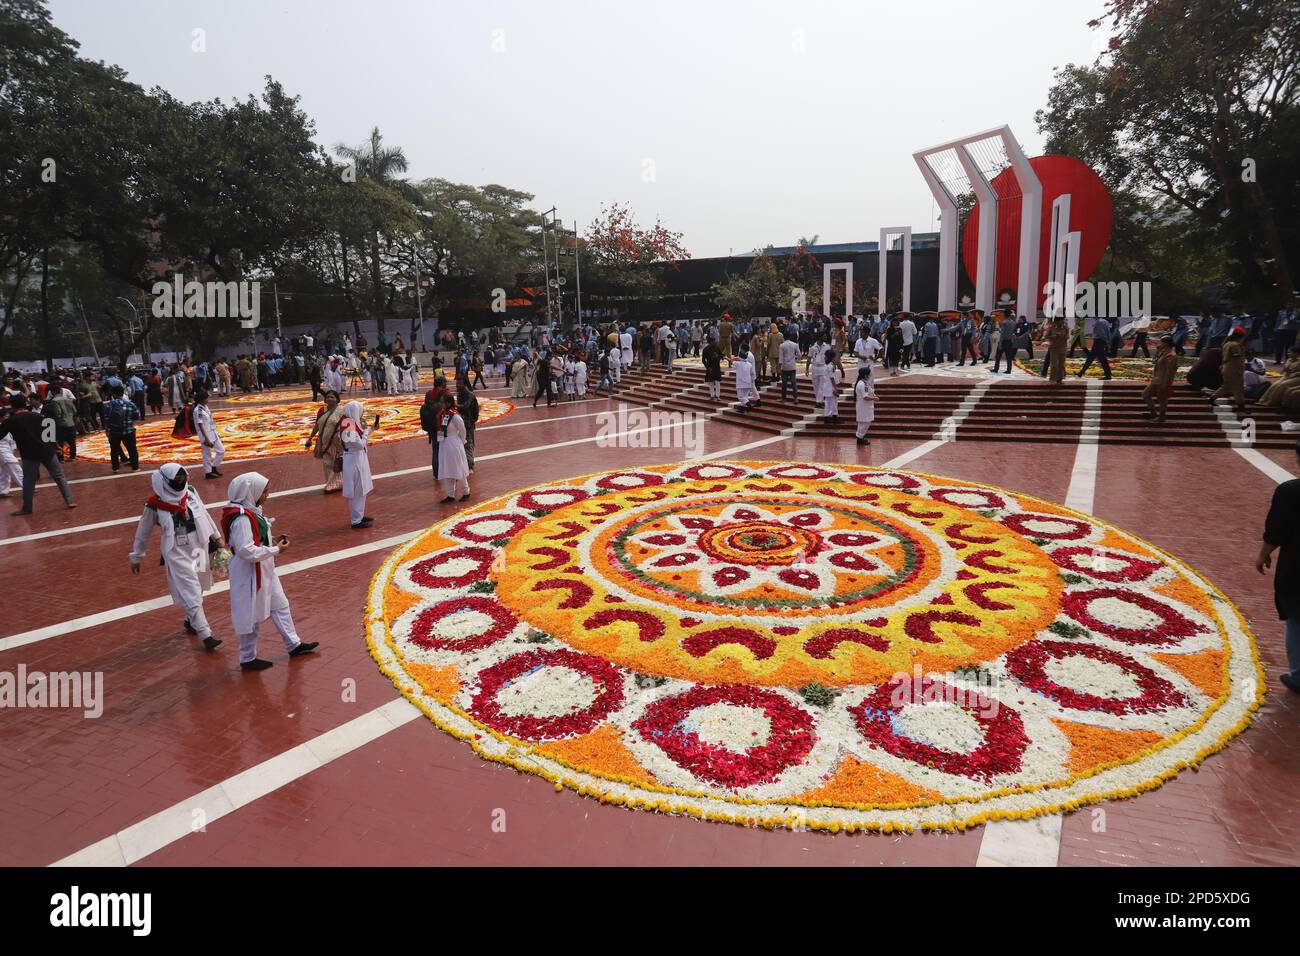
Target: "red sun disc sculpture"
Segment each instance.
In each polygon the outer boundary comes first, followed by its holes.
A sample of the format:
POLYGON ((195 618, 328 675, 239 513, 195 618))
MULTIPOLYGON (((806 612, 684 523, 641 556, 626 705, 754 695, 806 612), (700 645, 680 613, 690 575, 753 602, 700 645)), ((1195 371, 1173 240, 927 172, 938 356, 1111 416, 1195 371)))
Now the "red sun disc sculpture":
MULTIPOLYGON (((1078 282, 1086 280, 1100 264, 1111 235, 1113 210, 1110 193, 1098 175, 1083 161, 1064 155, 1045 155, 1028 160, 1043 188, 1038 290, 1047 282, 1050 255, 1052 204, 1061 194, 1071 194, 1069 229, 1081 233, 1078 282)), ((1013 172, 1009 167, 993 179, 991 185, 999 199, 998 209, 996 291, 999 296, 1006 290, 1014 297, 1017 281, 1021 209, 1020 189, 1013 172)), ((978 258, 977 244, 980 210, 977 205, 972 211, 965 228, 962 245, 963 264, 972 282, 977 270, 978 258)))

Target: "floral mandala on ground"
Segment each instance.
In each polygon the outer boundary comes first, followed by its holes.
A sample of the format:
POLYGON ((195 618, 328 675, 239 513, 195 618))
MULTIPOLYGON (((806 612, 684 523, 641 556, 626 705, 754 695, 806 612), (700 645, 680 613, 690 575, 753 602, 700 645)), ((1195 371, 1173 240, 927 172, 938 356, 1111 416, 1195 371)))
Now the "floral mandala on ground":
POLYGON ((1091 516, 1002 489, 916 473, 844 465, 718 460, 602 473, 528 488, 455 514, 391 555, 373 580, 366 629, 371 653, 404 694, 445 730, 469 742, 481 754, 607 802, 744 824, 848 830, 954 829, 990 820, 1034 816, 1149 790, 1214 752, 1248 724, 1265 687, 1253 639, 1238 611, 1210 584, 1168 554, 1091 516))
MULTIPOLYGON (((214 419, 225 449, 225 462, 281 455, 305 453, 304 440, 311 430, 321 406, 318 402, 300 401, 276 404, 254 403, 214 410, 214 419)), ((369 438, 372 445, 425 436, 418 418, 424 395, 408 394, 400 396, 361 397, 367 424, 376 412, 381 415, 381 427, 369 438)), ((200 451, 197 439, 173 439, 174 415, 154 416, 137 427, 137 447, 143 464, 158 464, 182 458, 198 458, 200 451)), ((78 440, 78 455, 91 460, 110 461, 107 437, 102 431, 78 440)), ((509 401, 480 398, 479 425, 510 414, 516 407, 509 401)))
MULTIPOLYGON (((1154 359, 1143 357, 1118 356, 1108 359, 1114 379, 1146 382, 1151 381, 1154 365, 1154 359)), ((1015 365, 1021 370, 1036 376, 1042 376, 1044 357, 1032 359, 1017 359, 1015 365)), ((1175 385, 1185 385, 1185 375, 1196 363, 1197 359, 1192 356, 1180 356, 1175 385)), ((1066 359, 1065 365, 1066 375, 1070 377, 1077 376, 1086 362, 1086 356, 1066 359)), ((1100 365, 1094 361, 1086 374, 1087 379, 1104 379, 1104 373, 1100 365)), ((1267 373, 1269 378, 1279 378, 1281 373, 1271 370, 1267 373)), ((1154 352, 1154 341, 1151 347, 1154 352)))
MULTIPOLYGON (((281 386, 261 391, 242 392, 238 385, 234 384, 230 395, 223 399, 217 399, 239 404, 260 404, 284 401, 312 401, 312 393, 310 385, 299 385, 281 386)), ((449 381, 455 380, 455 369, 440 369, 436 372, 428 369, 419 371, 417 391, 424 391, 433 386, 436 377, 440 375, 449 381)), ((376 398, 386 396, 386 392, 382 390, 372 392, 361 388, 345 391, 342 400, 376 398)), ((410 398, 409 393, 398 393, 410 398)))

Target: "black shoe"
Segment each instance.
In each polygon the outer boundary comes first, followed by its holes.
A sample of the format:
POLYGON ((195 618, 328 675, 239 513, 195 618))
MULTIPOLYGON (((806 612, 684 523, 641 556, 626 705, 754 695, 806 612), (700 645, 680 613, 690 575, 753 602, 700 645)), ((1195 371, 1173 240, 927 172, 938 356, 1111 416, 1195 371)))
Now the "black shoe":
POLYGON ((1288 673, 1280 675, 1280 679, 1281 683, 1293 692, 1300 693, 1300 680, 1288 673))
POLYGON ((223 474, 223 473, 217 469, 214 468, 211 473, 217 476, 222 478, 223 474))
POLYGON ((450 495, 441 500, 440 504, 454 503, 455 499, 454 497, 450 495))
POLYGON ((248 671, 260 671, 274 666, 272 662, 260 659, 255 659, 248 662, 241 662, 239 666, 241 670, 248 671))
POLYGON ((464 495, 459 499, 462 502, 466 501, 470 499, 470 494, 468 493, 464 495))
POLYGON ((211 637, 203 639, 203 646, 208 651, 213 651, 223 643, 222 640, 211 637))
POLYGON ((295 657, 311 653, 319 646, 319 642, 302 642, 289 652, 289 657, 295 657))
POLYGON ((215 480, 220 476, 214 472, 209 472, 204 475, 205 480, 215 480))
POLYGON ((184 628, 186 632, 192 635, 197 635, 197 632, 188 619, 184 620, 184 628))

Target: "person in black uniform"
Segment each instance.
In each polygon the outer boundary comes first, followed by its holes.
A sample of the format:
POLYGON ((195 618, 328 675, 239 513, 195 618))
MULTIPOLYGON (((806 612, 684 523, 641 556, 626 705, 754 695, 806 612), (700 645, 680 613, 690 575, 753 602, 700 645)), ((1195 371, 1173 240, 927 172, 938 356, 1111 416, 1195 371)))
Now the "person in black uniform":
MULTIPOLYGON (((1271 564, 1274 551, 1279 551, 1274 582, 1275 605, 1280 618, 1286 622, 1285 637, 1289 671, 1280 677, 1282 683, 1294 692, 1300 693, 1300 479, 1293 479, 1280 484, 1275 490, 1265 524, 1262 542, 1256 564, 1259 573, 1266 573, 1271 564)), ((1300 461, 1300 442, 1295 450, 1300 461)))

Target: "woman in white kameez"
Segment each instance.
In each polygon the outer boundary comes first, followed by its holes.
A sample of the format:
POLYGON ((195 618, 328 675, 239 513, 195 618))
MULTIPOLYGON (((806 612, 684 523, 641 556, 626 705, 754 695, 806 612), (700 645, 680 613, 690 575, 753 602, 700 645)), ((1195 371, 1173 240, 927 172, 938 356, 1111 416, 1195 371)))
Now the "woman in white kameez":
POLYGON ((828 390, 830 369, 825 361, 824 352, 819 344, 810 348, 810 365, 809 372, 813 388, 814 405, 824 405, 828 390))
POLYGON ((758 393, 754 385, 755 377, 755 368, 752 355, 746 351, 737 358, 733 367, 739 409, 743 414, 748 408, 752 399, 757 403, 758 393))
POLYGON ((576 395, 581 398, 586 396, 588 387, 588 367, 586 362, 580 357, 575 364, 575 387, 576 395))
POLYGON ((838 403, 838 394, 843 378, 843 374, 837 354, 833 351, 824 352, 825 360, 823 364, 825 369, 823 390, 824 400, 824 421, 829 424, 839 424, 838 403))
POLYGON ((303 642, 296 633, 288 601, 275 570, 275 556, 289 549, 289 539, 282 534, 273 544, 270 531, 271 520, 261 512, 269 484, 268 479, 255 471, 237 475, 231 482, 228 491, 230 503, 223 511, 222 527, 232 554, 229 563, 229 573, 232 625, 239 637, 241 670, 256 671, 271 667, 272 663, 256 656, 260 622, 270 618, 281 636, 290 657, 311 653, 319 642, 303 642))
POLYGON ((632 335, 625 331, 619 334, 619 346, 621 354, 621 367, 630 369, 632 364, 633 356, 633 342, 632 335))
POLYGON ((374 521, 365 514, 366 497, 374 488, 368 458, 368 437, 378 425, 379 417, 376 413, 372 427, 366 428, 362 422, 363 408, 360 402, 352 401, 342 407, 343 417, 339 424, 339 439, 344 451, 343 458, 343 496, 348 499, 351 528, 361 529, 371 525, 374 521))
POLYGON ((401 374, 389 356, 384 356, 382 363, 383 365, 385 383, 388 394, 393 395, 398 394, 401 374))
POLYGON ((530 390, 528 383, 531 379, 531 366, 525 358, 519 357, 513 364, 511 369, 512 383, 511 398, 517 398, 530 397, 530 391, 535 391, 535 382, 530 390))
POLYGON ((467 500, 471 494, 468 481, 469 469, 465 448, 466 428, 463 420, 456 410, 454 401, 450 395, 443 395, 436 436, 438 443, 438 477, 443 483, 446 494, 442 504, 454 502, 460 490, 460 501, 467 500))
POLYGON ((151 476, 153 494, 147 501, 138 524, 130 557, 132 573, 139 574, 154 526, 161 529, 161 556, 173 604, 185 612, 185 630, 202 639, 204 648, 211 652, 223 642, 213 637, 203 607, 203 594, 213 586, 209 545, 221 546, 220 533, 198 493, 189 483, 188 474, 180 464, 166 463, 151 476))
POLYGON ((859 369, 857 382, 854 387, 856 419, 856 439, 858 444, 870 444, 867 434, 869 427, 874 420, 876 395, 874 385, 874 371, 870 364, 859 369))

